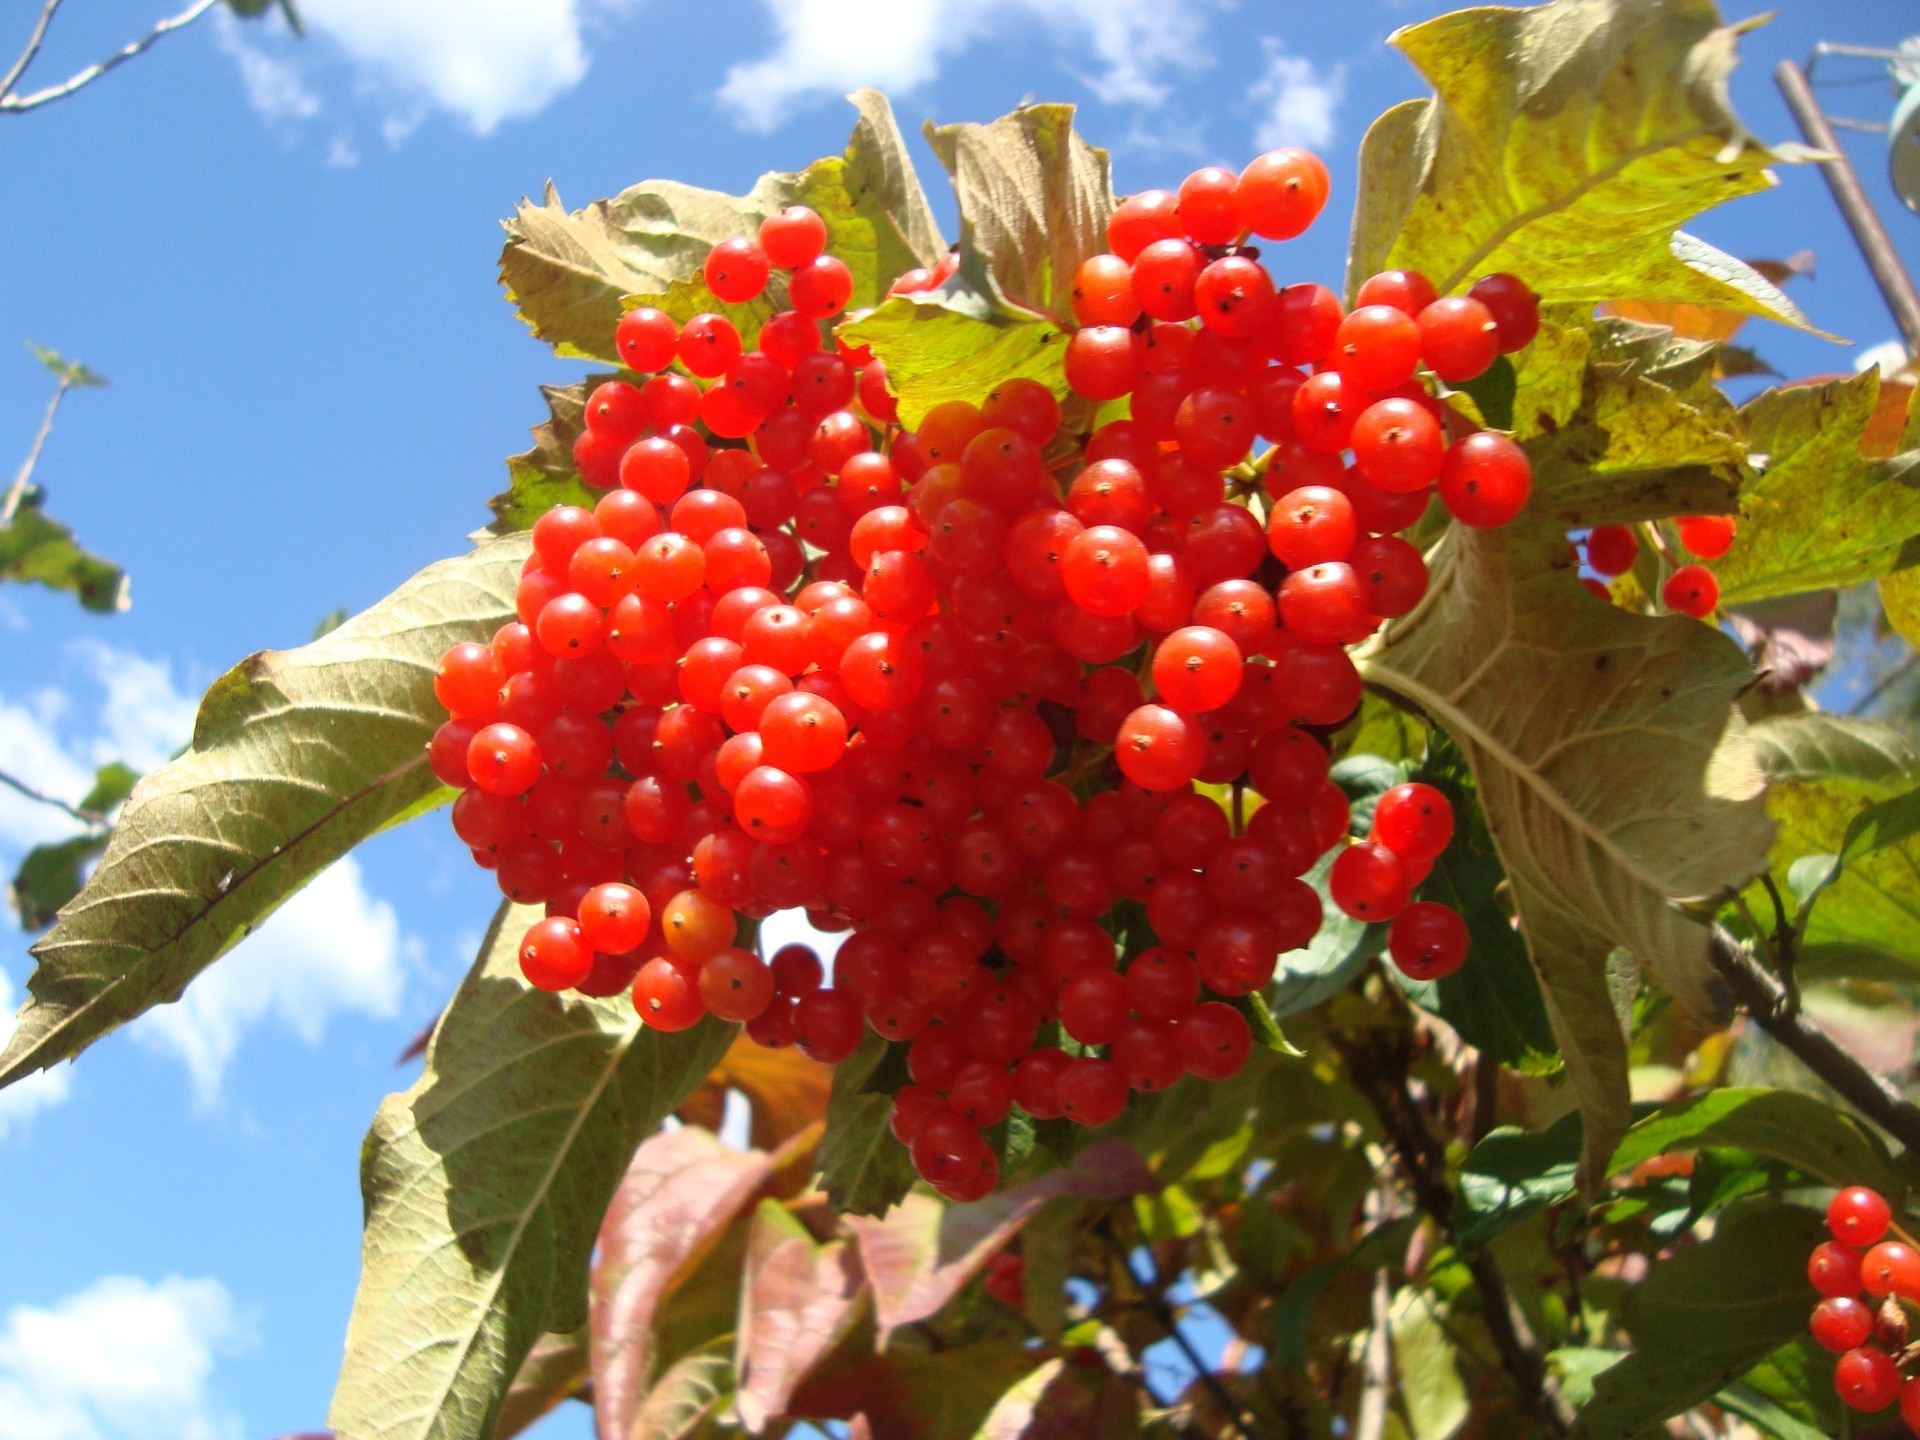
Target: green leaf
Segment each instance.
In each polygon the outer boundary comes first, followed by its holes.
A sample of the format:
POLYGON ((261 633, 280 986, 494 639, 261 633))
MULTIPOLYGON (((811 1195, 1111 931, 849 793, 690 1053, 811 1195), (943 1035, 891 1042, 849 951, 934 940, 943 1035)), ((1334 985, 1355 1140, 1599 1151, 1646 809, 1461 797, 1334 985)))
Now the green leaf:
POLYGON ((532 428, 534 444, 530 450, 507 458, 508 489, 488 500, 495 519, 488 528, 498 535, 528 529, 554 505, 569 504, 592 508, 598 495, 579 479, 573 460, 573 445, 583 431, 586 398, 600 383, 617 377, 610 373, 595 373, 572 385, 539 387, 548 407, 548 419, 532 428))
POLYGON ((1326 882, 1336 850, 1322 857, 1304 878, 1320 894, 1324 921, 1307 947, 1282 954, 1274 981, 1268 987, 1266 998, 1270 1013, 1278 1020, 1313 1007, 1345 987, 1385 946, 1387 925, 1370 925, 1349 917, 1332 903, 1326 882))
POLYGON ((1582 1140, 1581 1116, 1576 1110, 1543 1132, 1531 1133, 1513 1126, 1499 1126, 1476 1145, 1467 1157, 1459 1181, 1456 1220, 1458 1239, 1464 1244, 1482 1244, 1550 1206, 1575 1195, 1582 1140))
POLYGON ((890 298, 869 313, 842 325, 837 333, 850 346, 869 346, 886 367, 888 386, 899 398, 902 423, 915 427, 936 405, 959 398, 974 402, 1010 378, 1023 377, 1043 382, 1061 399, 1068 395, 1063 366, 1067 336, 1056 322, 973 287, 964 272, 936 291, 890 298))
POLYGON ((740 1319, 734 1347, 734 1369, 738 1379, 737 1410, 748 1431, 758 1433, 769 1419, 784 1414, 793 1392, 858 1318, 868 1291, 857 1254, 849 1241, 816 1242, 802 1223, 778 1201, 762 1200, 752 1220, 742 1281, 740 1319))
POLYGON ((71 388, 91 388, 104 387, 109 383, 107 379, 93 371, 82 362, 68 360, 52 349, 30 342, 26 342, 27 348, 44 367, 71 388))
POLYGON ((1474 400, 1483 423, 1488 427, 1503 430, 1513 430, 1517 385, 1515 366, 1507 355, 1500 355, 1488 370, 1459 388, 1474 400))
POLYGON ((588 1320, 587 1271, 599 1224, 634 1148, 717 1061, 734 1032, 711 1020, 674 1035, 646 1029, 624 995, 605 1000, 551 994, 528 987, 518 969, 518 941, 539 910, 502 906, 475 964, 436 1028, 419 1081, 382 1104, 362 1151, 362 1185, 367 1214, 361 1277, 329 1423, 340 1433, 373 1440, 459 1440, 487 1435, 517 1370, 543 1334, 574 1330, 588 1320))
POLYGON ((1798 385, 1764 391, 1741 410, 1751 450, 1764 459, 1761 474, 1740 493, 1740 541, 1713 567, 1720 582, 1722 604, 1738 604, 1766 597, 1841 586, 1891 573, 1920 561, 1920 429, 1911 413, 1900 453, 1884 460, 1861 455, 1861 438, 1878 402, 1879 374, 1871 368, 1859 375, 1821 385, 1798 385))
POLYGON ((733 1337, 722 1337, 680 1358, 649 1391, 630 1428, 615 1432, 625 1440, 705 1440, 725 1434, 719 1422, 734 1400, 733 1337))
POLYGON ((39 930, 52 923, 58 911, 75 897, 83 886, 83 870, 105 850, 111 835, 105 832, 83 834, 61 841, 36 846, 25 855, 8 889, 8 900, 14 906, 21 929, 31 932, 39 930))
POLYGON ((201 704, 190 749, 137 784, 94 876, 35 949, 40 964, 28 982, 32 997, 0 1062, 0 1085, 74 1055, 107 1031, 178 995, 193 977, 246 935, 291 894, 358 842, 446 793, 427 766, 424 746, 444 716, 431 687, 438 660, 453 643, 485 640, 513 611, 512 598, 529 543, 524 537, 494 541, 467 555, 431 566, 365 612, 305 648, 253 655, 215 682, 201 704))
POLYGON ((1074 275, 1083 259, 1107 249, 1105 228, 1114 206, 1108 152, 1086 144, 1073 127, 1074 107, 1062 104, 1026 105, 988 124, 927 125, 924 134, 952 178, 961 221, 962 270, 977 291, 1062 318, 1070 314, 1074 275))
POLYGON ((1875 784, 1897 784, 1920 766, 1920 756, 1900 732, 1880 722, 1815 711, 1769 718, 1754 725, 1750 732, 1756 755, 1771 784, 1841 778, 1875 784))
POLYGON ((1450 1336, 1443 1303, 1431 1290, 1409 1285, 1393 1297, 1390 1313, 1393 1366, 1411 1440, 1451 1440, 1468 1419, 1471 1407, 1454 1340, 1450 1336))
POLYGON ((1678 1251, 1655 1266, 1645 1281, 1630 1293, 1623 1318, 1637 1349, 1595 1379, 1593 1399, 1579 1412, 1572 1440, 1632 1440, 1646 1428, 1706 1400, 1800 1332, 1816 1296, 1805 1275, 1805 1256, 1826 1234, 1818 1215, 1809 1210, 1778 1204, 1735 1208, 1724 1214, 1711 1241, 1678 1251))
POLYGON ((1549 302, 1623 299, 1711 304, 1804 325, 1798 309, 1755 271, 1676 230, 1696 213, 1772 184, 1766 165, 1802 154, 1755 144, 1728 105, 1727 82, 1735 61, 1735 35, 1705 2, 1600 6, 1557 0, 1531 9, 1468 8, 1397 32, 1391 39, 1434 86, 1435 99, 1401 104, 1376 121, 1363 143, 1348 271, 1348 291, 1379 269, 1422 270, 1445 295, 1490 272, 1513 272, 1549 302))
POLYGON ((1430 559, 1431 587, 1421 607, 1355 656, 1364 679, 1415 707, 1450 735, 1468 761, 1585 1125, 1584 1180, 1592 1185, 1628 1119, 1627 1059, 1616 948, 1644 963, 1696 1013, 1712 1016, 1720 1004, 1704 926, 1682 914, 1675 902, 1714 895, 1743 884, 1763 867, 1770 835, 1761 775, 1734 702, 1753 673, 1736 646, 1719 632, 1685 617, 1632 615, 1586 594, 1567 566, 1563 533, 1525 519, 1491 532, 1453 527, 1430 559))
POLYGON ((87 611, 111 614, 129 608, 128 580, 121 568, 78 545, 69 527, 43 513, 44 494, 38 487, 27 487, 9 525, 0 530, 0 580, 40 584, 75 595, 87 611))
POLYGON ((1264 995, 1258 991, 1228 1000, 1247 1020, 1255 1043, 1278 1054, 1293 1058, 1303 1058, 1306 1053, 1288 1039, 1264 995))
POLYGON ((1776 1440, 1827 1440, 1827 1432, 1809 1425, 1751 1387, 1743 1384, 1734 1384, 1720 1391, 1713 1397, 1716 1404, 1748 1421, 1764 1434, 1776 1440))
POLYGON ((1521 358, 1512 425, 1534 469, 1535 495, 1528 518, 1567 529, 1689 514, 1732 512, 1749 452, 1730 401, 1712 384, 1711 347, 1675 339, 1667 329, 1614 318, 1594 319, 1558 308, 1544 320, 1541 335, 1521 358))
POLYGON ((1415 981, 1393 966, 1385 972, 1420 1005, 1445 1019, 1468 1043, 1500 1063, 1530 1074, 1552 1074, 1562 1066, 1553 1033, 1525 947, 1497 896, 1506 879, 1456 750, 1449 745, 1434 752, 1420 778, 1439 787, 1452 802, 1456 821, 1455 837, 1419 890, 1422 899, 1447 903, 1466 921, 1471 941, 1471 962, 1441 981, 1415 981))
POLYGON ((855 1053, 834 1070, 825 1128, 818 1151, 819 1184, 842 1215, 881 1215, 905 1196, 917 1179, 907 1149, 894 1138, 890 1129, 891 1095, 866 1089, 867 1080, 889 1055, 889 1046, 876 1034, 868 1033, 855 1053))
POLYGON ((1308 1352, 1308 1330, 1317 1301, 1331 1283, 1349 1268, 1385 1268, 1397 1265, 1418 1222, 1412 1215, 1377 1224, 1348 1254, 1310 1266, 1293 1279, 1267 1313, 1273 1360, 1282 1366, 1298 1369, 1305 1365, 1308 1352))
POLYGON ((676 1291, 676 1282, 689 1276, 759 1190, 771 1171, 770 1158, 763 1152, 734 1150, 700 1127, 686 1126, 649 1137, 636 1151, 601 1221, 590 1285, 590 1328, 596 1421, 600 1434, 630 1435, 660 1362, 655 1343, 655 1319, 676 1291))
POLYGON ((526 1429, 580 1391, 589 1379, 587 1336, 584 1327, 565 1334, 546 1334, 532 1347, 504 1397, 493 1433, 493 1440, 506 1440, 526 1429))
MULTIPOLYGON (((550 184, 540 205, 524 200, 508 228, 500 265, 502 282, 522 319, 560 355, 618 363, 613 336, 627 296, 664 297, 677 282, 694 283, 713 243, 754 233, 762 218, 791 203, 807 204, 827 222, 830 249, 850 266, 855 280, 850 309, 875 304, 893 278, 909 268, 932 265, 945 248, 884 95, 863 89, 850 98, 861 114, 845 154, 817 161, 802 172, 767 174, 742 198, 668 181, 647 181, 579 211, 567 213, 550 184)), ((782 297, 783 285, 769 293, 768 305, 782 297)))
POLYGON ((1792 1090, 1763 1088, 1726 1088, 1673 1104, 1631 1127, 1614 1152, 1608 1173, 1619 1174, 1658 1154, 1716 1146, 1736 1146, 1781 1160, 1809 1176, 1833 1185, 1867 1184, 1897 1200, 1906 1187, 1877 1136, 1861 1121, 1814 1096, 1792 1090))

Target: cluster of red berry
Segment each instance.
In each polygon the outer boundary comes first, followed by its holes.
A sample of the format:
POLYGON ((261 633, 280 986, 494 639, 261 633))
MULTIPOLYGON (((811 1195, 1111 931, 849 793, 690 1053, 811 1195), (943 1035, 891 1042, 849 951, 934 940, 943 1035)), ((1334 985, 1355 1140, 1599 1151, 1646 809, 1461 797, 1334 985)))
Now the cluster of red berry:
MULTIPOLYGON (((1047 386, 1017 378, 902 427, 882 362, 823 333, 853 290, 818 214, 796 206, 712 250, 705 280, 722 302, 752 300, 782 270, 787 301, 748 349, 727 317, 630 310, 616 336, 630 375, 592 391, 574 456, 595 507, 558 506, 536 523, 513 624, 446 654, 435 687, 452 716, 430 745, 435 774, 458 789, 453 828, 514 901, 547 906, 520 955, 534 985, 609 995, 629 985, 648 1025, 679 1029, 710 1012, 832 1064, 850 1055, 867 1027, 910 1046, 893 1124, 922 1175, 956 1199, 990 1192, 999 1164, 983 1132, 1018 1104, 1034 1117, 1105 1123, 1138 1091, 1237 1071, 1252 1042, 1239 1002, 1320 929, 1322 902, 1303 876, 1335 845, 1328 889, 1347 915, 1391 924, 1388 952, 1412 976, 1444 977, 1466 957, 1467 928, 1447 906, 1411 899, 1453 833, 1446 797, 1421 783, 1390 790, 1358 844, 1321 735, 1355 710, 1361 681, 1345 648, 1418 603, 1428 580, 1420 552, 1397 536, 1436 494, 1466 524, 1504 524, 1525 505, 1531 476, 1520 448, 1494 432, 1464 433, 1418 372, 1459 383, 1532 338, 1538 306, 1512 277, 1490 277, 1455 299, 1404 271, 1369 279, 1350 314, 1321 286, 1275 288, 1244 238, 1297 235, 1325 202, 1326 171, 1304 152, 1282 151, 1120 204, 1103 254, 1080 267, 1066 376, 1090 400, 1131 395, 1130 415, 1074 434, 1047 386), (794 908, 845 939, 827 979, 813 951, 790 946, 767 962, 736 942, 736 920, 794 908), (1138 904, 1157 941, 1122 962, 1109 921, 1121 901, 1138 904), (1235 786, 1234 813, 1195 785, 1235 786)), ((895 283, 909 296, 943 283, 946 266, 895 283)))
MULTIPOLYGON (((1717 578, 1709 567, 1696 561, 1674 566, 1662 587, 1662 601, 1669 610, 1703 620, 1718 607, 1720 590, 1717 578)), ((1614 578, 1631 572, 1640 554, 1637 527, 1617 524, 1593 527, 1584 539, 1584 557, 1587 567, 1601 577, 1614 578)), ((1735 539, 1736 521, 1729 516, 1691 516, 1678 519, 1676 527, 1681 544, 1698 560, 1718 559, 1729 553, 1735 539)), ((1587 579, 1588 586, 1600 599, 1612 598, 1604 580, 1587 579)))
POLYGON ((1823 1297, 1811 1314, 1810 1331, 1817 1344, 1838 1355, 1834 1380, 1839 1397, 1851 1408, 1869 1413, 1883 1410, 1897 1401, 1909 1429, 1920 1436, 1920 1377, 1903 1378, 1902 1366, 1914 1358, 1908 1351, 1908 1322, 1902 1301, 1920 1302, 1920 1254, 1906 1235, 1892 1226, 1892 1211, 1884 1197, 1872 1189, 1857 1186, 1840 1190, 1828 1205, 1826 1220, 1834 1239, 1817 1245, 1808 1262, 1809 1279, 1823 1297), (1881 1301, 1876 1308, 1862 1296, 1881 1301), (1890 1229, 1902 1238, 1886 1239, 1890 1229))

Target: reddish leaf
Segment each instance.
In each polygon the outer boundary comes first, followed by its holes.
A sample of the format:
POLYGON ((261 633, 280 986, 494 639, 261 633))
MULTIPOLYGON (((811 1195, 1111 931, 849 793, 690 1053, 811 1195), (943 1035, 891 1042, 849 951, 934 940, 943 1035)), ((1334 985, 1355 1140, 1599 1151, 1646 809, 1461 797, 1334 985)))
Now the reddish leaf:
POLYGON ((770 1049, 754 1043, 744 1033, 736 1039, 720 1064, 680 1110, 681 1119, 718 1129, 726 1089, 739 1089, 751 1106, 751 1144, 771 1151, 825 1117, 833 1071, 794 1048, 770 1049))
POLYGON ((607 1212, 599 1234, 598 1257, 592 1273, 589 1328, 599 1434, 625 1437, 645 1396, 654 1365, 653 1326, 655 1315, 678 1279, 691 1271, 768 1176, 771 1161, 764 1153, 732 1151, 707 1131, 686 1127, 657 1134, 640 1146, 607 1212))
POLYGON ((588 1339, 584 1328, 564 1334, 549 1334, 538 1340, 522 1365, 503 1400, 493 1434, 495 1440, 507 1440, 532 1425, 581 1389, 589 1380, 588 1339))
POLYGON ((847 1216, 875 1295, 877 1320, 883 1344, 890 1331, 936 1314, 1052 1198, 1063 1196, 1091 1199, 1118 1199, 1158 1189, 1158 1183, 1127 1140, 1116 1138, 1096 1142, 1076 1156, 1071 1164, 972 1204, 950 1204, 916 1191, 882 1217, 847 1216))
MULTIPOLYGON (((864 1412, 872 1434, 890 1440, 970 1440, 987 1433, 999 1440, 1088 1440, 1108 1432, 1072 1427, 1071 1419, 1053 1428, 981 1430, 992 1411, 1048 1358, 1017 1343, 995 1341, 964 1345, 935 1354, 902 1345, 883 1355, 867 1355, 822 1371, 792 1398, 790 1414, 795 1417, 830 1418, 864 1412)), ((1035 1407, 1032 1418, 1041 1422, 1056 1413, 1051 1400, 1035 1407)), ((1070 1402, 1064 1409, 1070 1418, 1076 1409, 1070 1402)))
POLYGON ((820 1245, 784 1205, 768 1199, 757 1210, 749 1237, 735 1350, 738 1413, 747 1431, 758 1434, 770 1419, 781 1416, 796 1388, 858 1317, 867 1289, 853 1245, 841 1239, 820 1245))

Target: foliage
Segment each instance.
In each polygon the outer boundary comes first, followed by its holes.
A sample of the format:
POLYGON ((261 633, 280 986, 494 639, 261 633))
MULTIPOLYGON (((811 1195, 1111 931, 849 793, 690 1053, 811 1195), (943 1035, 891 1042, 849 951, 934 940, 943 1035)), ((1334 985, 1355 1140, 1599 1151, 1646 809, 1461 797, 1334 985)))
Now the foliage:
MULTIPOLYGON (((1461 827, 1422 890, 1466 917, 1475 959, 1454 977, 1418 983, 1378 964, 1384 930, 1336 914, 1247 1005, 1268 1044, 1229 1082, 1181 1081, 1094 1135, 1016 1115, 999 1193, 960 1205, 921 1187, 887 1128, 905 1048, 872 1036, 831 1074, 793 1051, 761 1051, 711 1020, 678 1035, 644 1027, 627 999, 558 998, 525 986, 513 956, 533 913, 505 906, 434 1034, 420 1081, 382 1106, 363 1154, 364 1264, 332 1419, 340 1435, 475 1440, 518 1433, 573 1395, 590 1400, 603 1440, 787 1432, 804 1420, 886 1437, 1352 1435, 1360 1414, 1387 1416, 1378 1435, 1635 1437, 1683 1413, 1698 1433, 1834 1434, 1830 1373, 1806 1348, 1806 1259, 1828 1189, 1865 1182, 1904 1205, 1920 1113, 1809 1018, 1826 1002, 1911 1004, 1920 993, 1920 758, 1891 726, 1817 711, 1797 684, 1761 703, 1750 661, 1727 635, 1654 602, 1679 553, 1677 517, 1738 514, 1740 542, 1718 567, 1730 603, 1878 581, 1901 631, 1919 558, 1912 425, 1892 441, 1874 376, 1767 391, 1738 407, 1717 387, 1740 316, 1806 323, 1774 281, 1676 228, 1721 200, 1759 191, 1794 150, 1754 142, 1725 101, 1737 37, 1705 0, 1557 0, 1532 10, 1463 10, 1395 37, 1436 93, 1388 112, 1365 139, 1349 279, 1402 265, 1457 293, 1489 270, 1513 271, 1548 302, 1537 341, 1446 401, 1459 419, 1511 432, 1534 466, 1531 509, 1499 531, 1429 521, 1427 598, 1356 654, 1369 697, 1331 744, 1360 828, 1384 789, 1416 776, 1451 796, 1461 827), (1641 526, 1639 559, 1602 600, 1580 582, 1574 536, 1601 523, 1641 526), (745 1146, 718 1140, 729 1093, 747 1102, 745 1146)), ((587 395, 611 370, 544 392, 548 413, 493 504, 493 533, 300 650, 251 656, 208 692, 188 751, 132 788, 102 772, 96 833, 37 853, 14 887, 24 917, 58 909, 0 1083, 58 1061, 179 991, 338 855, 449 798, 425 763, 436 658, 504 621, 537 515, 588 494, 572 468, 587 395)), ((936 405, 1026 375, 1063 396, 1073 270, 1101 244, 1113 197, 1107 161, 1056 104, 926 133, 959 201, 957 269, 935 289, 888 297, 888 280, 946 249, 885 98, 862 90, 847 150, 733 196, 656 180, 570 213, 551 190, 509 220, 500 276, 519 317, 560 356, 618 365, 613 331, 627 309, 724 310, 749 337, 785 294, 721 307, 700 270, 708 249, 790 202, 819 210, 855 281, 840 338, 880 357, 909 427, 936 405)))

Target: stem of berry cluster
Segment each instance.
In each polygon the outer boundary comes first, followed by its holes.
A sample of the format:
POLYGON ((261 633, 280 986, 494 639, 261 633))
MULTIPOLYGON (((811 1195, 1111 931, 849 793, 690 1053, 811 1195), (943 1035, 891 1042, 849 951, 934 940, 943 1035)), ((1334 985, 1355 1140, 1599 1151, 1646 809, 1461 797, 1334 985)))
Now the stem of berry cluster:
POLYGON ((1920 1153, 1920 1110, 1883 1076, 1865 1067, 1827 1032, 1801 1010, 1785 983, 1761 966, 1747 948, 1727 930, 1715 926, 1709 951, 1711 963, 1726 983, 1733 998, 1772 1039, 1786 1049, 1864 1115, 1896 1139, 1909 1153, 1920 1153))
POLYGON ((1460 1243, 1453 1230, 1454 1190, 1449 1181, 1445 1153, 1434 1138, 1411 1087, 1411 1031, 1404 1025, 1334 1036, 1351 1078, 1378 1114, 1387 1140, 1418 1206, 1455 1242, 1474 1279, 1481 1301, 1480 1313, 1522 1404, 1547 1435, 1565 1436, 1574 1422, 1574 1411, 1547 1369, 1540 1343, 1511 1295, 1496 1259, 1482 1247, 1460 1243))

